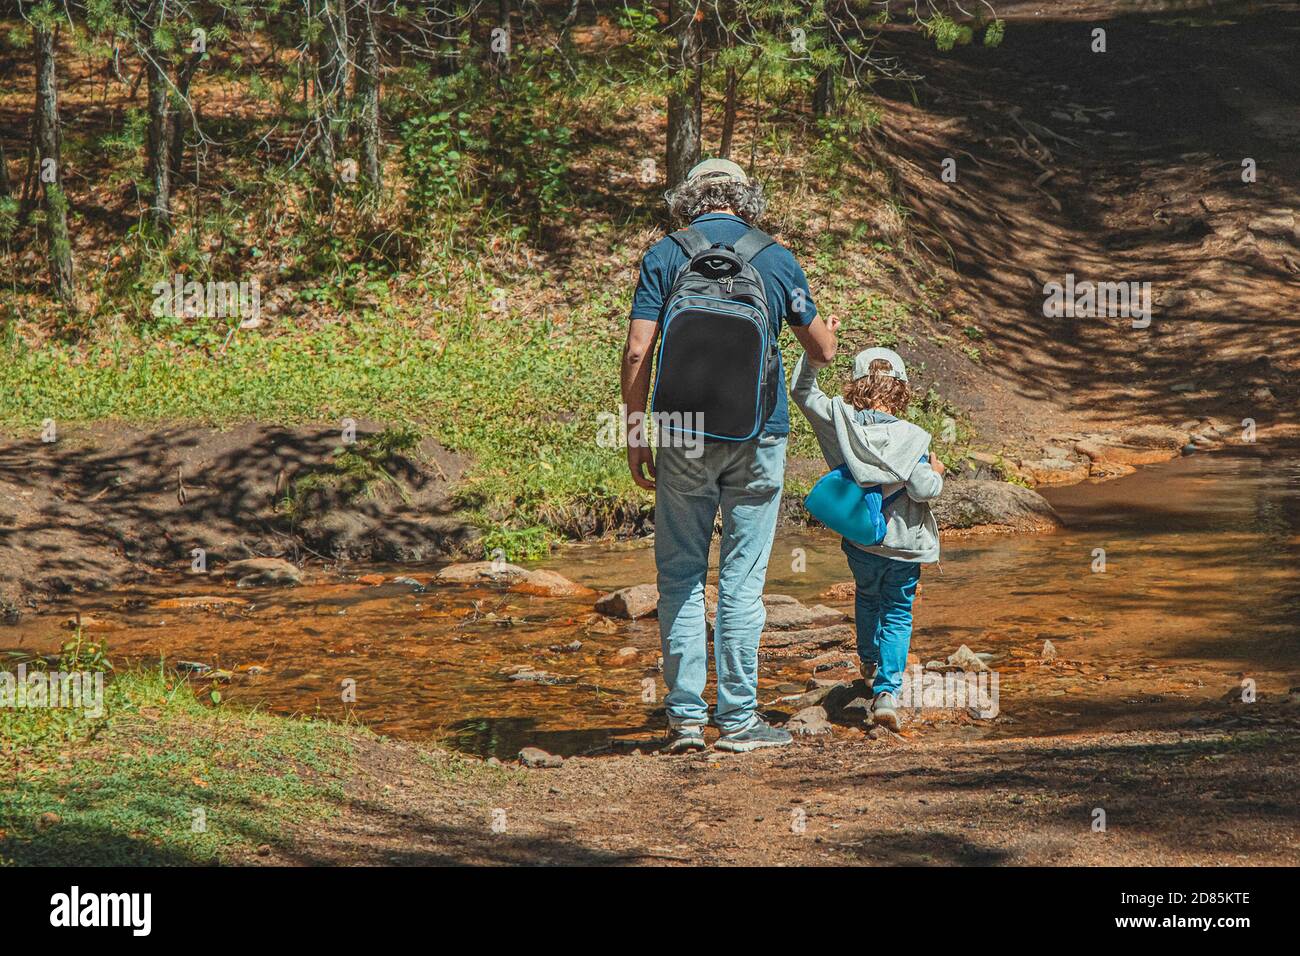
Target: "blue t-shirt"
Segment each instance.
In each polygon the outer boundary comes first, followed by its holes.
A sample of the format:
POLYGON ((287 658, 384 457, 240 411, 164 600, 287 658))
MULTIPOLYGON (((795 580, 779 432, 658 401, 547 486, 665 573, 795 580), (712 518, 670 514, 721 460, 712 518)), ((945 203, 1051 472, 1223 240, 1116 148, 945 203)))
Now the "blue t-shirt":
MULTIPOLYGON (((763 278, 774 339, 780 335, 782 321, 794 326, 806 326, 817 314, 805 274, 789 250, 778 243, 774 243, 755 256, 751 263, 763 278)), ((651 247, 642 260, 639 280, 632 300, 631 319, 660 320, 666 298, 679 271, 687 260, 677 243, 666 236, 651 247)), ((712 243, 735 244, 750 228, 743 219, 727 213, 706 213, 690 223, 712 243)), ((762 431, 764 435, 783 436, 789 434, 789 420, 787 390, 780 388, 775 406, 762 431)), ((783 383, 786 375, 782 363, 779 370, 783 383)))

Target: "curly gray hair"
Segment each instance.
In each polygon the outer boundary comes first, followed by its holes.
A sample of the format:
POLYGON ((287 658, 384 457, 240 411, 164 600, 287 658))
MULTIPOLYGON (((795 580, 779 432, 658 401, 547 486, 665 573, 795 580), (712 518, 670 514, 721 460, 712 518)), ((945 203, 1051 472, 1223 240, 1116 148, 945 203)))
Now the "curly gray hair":
POLYGON ((731 178, 706 176, 683 182, 665 194, 672 220, 676 223, 685 225, 704 213, 729 208, 752 226, 763 216, 766 209, 766 201, 761 183, 751 180, 747 184, 731 178))

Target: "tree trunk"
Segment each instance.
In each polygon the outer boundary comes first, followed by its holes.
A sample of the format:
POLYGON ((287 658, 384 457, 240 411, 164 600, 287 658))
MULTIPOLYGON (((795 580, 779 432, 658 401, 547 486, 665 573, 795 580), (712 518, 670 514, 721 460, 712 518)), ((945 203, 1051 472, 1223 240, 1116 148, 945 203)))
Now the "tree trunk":
POLYGON ((513 51, 513 42, 514 38, 511 26, 512 7, 511 0, 498 0, 497 24, 494 29, 493 38, 494 44, 497 43, 495 32, 497 28, 504 30, 504 45, 501 49, 493 48, 493 62, 500 73, 505 74, 510 73, 510 62, 513 51))
POLYGON ((677 39, 676 55, 670 62, 676 77, 668 98, 667 174, 669 188, 676 187, 699 160, 701 150, 703 38, 696 3, 681 3, 674 0, 669 7, 669 25, 677 39))
MULTIPOLYGON (((145 53, 147 77, 148 123, 146 176, 150 193, 150 206, 149 219, 156 230, 162 235, 171 235, 171 164, 170 160, 171 130, 170 86, 167 54, 156 45, 151 30, 141 46, 145 53)), ((164 14, 164 6, 159 4, 155 28, 161 27, 164 14)))
POLYGON ((315 90, 315 119, 318 129, 318 149, 325 176, 332 176, 334 163, 340 147, 347 138, 348 126, 343 107, 347 104, 348 37, 346 13, 346 0, 321 0, 318 10, 322 25, 316 51, 315 90))
POLYGON ((37 157, 37 177, 41 185, 52 290, 57 298, 71 309, 76 310, 76 302, 71 245, 67 222, 68 203, 62 185, 62 174, 53 31, 33 26, 36 63, 36 94, 34 144, 37 157))
MULTIPOLYGON (((192 107, 187 103, 179 104, 171 119, 170 144, 170 175, 173 183, 178 182, 181 174, 185 148, 184 140, 186 129, 192 126, 193 118, 192 107)), ((177 72, 176 85, 179 98, 187 101, 192 80, 202 59, 202 53, 192 51, 182 63, 177 72)))
POLYGON ((8 171, 7 158, 2 142, 0 143, 0 198, 6 198, 12 196, 12 186, 8 171))
POLYGON ((836 77, 835 70, 829 66, 819 72, 816 78, 813 99, 813 110, 815 118, 820 119, 829 115, 835 109, 835 83, 836 77))
POLYGON ((737 110, 737 94, 739 78, 735 67, 728 67, 726 74, 726 81, 723 125, 719 150, 719 156, 726 159, 730 159, 731 152, 734 135, 737 110))
POLYGON ((365 178, 366 191, 373 197, 378 197, 382 187, 382 171, 380 153, 381 141, 379 116, 380 70, 380 58, 375 26, 375 12, 372 7, 372 0, 364 0, 363 9, 358 18, 358 60, 356 74, 356 95, 362 151, 362 173, 365 178))

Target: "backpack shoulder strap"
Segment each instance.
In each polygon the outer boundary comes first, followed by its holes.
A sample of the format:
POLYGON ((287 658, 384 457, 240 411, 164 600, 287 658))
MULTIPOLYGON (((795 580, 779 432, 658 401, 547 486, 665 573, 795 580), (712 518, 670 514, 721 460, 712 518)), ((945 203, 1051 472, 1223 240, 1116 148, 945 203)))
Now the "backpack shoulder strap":
POLYGON ((749 263, 761 252, 776 242, 773 238, 758 228, 752 227, 735 243, 733 250, 742 261, 749 263))
POLYGON ((678 245, 686 256, 688 260, 711 247, 709 240, 698 230, 693 227, 689 226, 670 234, 670 238, 678 245))

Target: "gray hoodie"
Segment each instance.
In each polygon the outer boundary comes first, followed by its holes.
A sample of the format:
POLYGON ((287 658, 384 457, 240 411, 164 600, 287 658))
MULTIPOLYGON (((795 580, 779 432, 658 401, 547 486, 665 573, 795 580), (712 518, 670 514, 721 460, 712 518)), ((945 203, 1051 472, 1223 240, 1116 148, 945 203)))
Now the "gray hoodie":
POLYGON ((908 562, 937 563, 940 549, 937 525, 928 502, 940 496, 944 479, 920 456, 928 454, 931 436, 918 426, 878 413, 860 412, 839 397, 829 398, 816 384, 817 370, 803 355, 792 372, 791 397, 810 422, 830 469, 847 464, 856 481, 865 487, 879 484, 886 499, 903 487, 907 491, 883 507, 887 531, 881 544, 870 548, 848 542, 869 553, 908 562))

